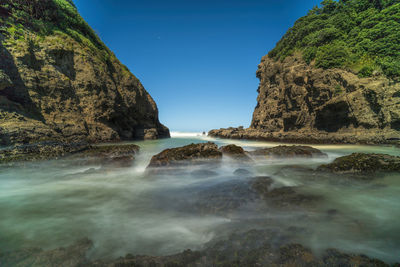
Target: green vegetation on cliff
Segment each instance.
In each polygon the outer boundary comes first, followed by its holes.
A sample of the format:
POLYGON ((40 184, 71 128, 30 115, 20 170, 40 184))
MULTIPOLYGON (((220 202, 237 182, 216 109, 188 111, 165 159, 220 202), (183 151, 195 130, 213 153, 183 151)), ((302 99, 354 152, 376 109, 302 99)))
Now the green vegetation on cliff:
POLYGON ((400 4, 398 0, 324 0, 319 7, 315 7, 304 17, 300 18, 278 43, 276 47, 269 53, 269 57, 279 61, 296 52, 301 52, 305 61, 309 64, 313 62, 316 67, 327 68, 346 68, 357 72, 360 77, 367 77, 372 75, 374 71, 381 72, 392 78, 400 78, 400 4))
POLYGON ((45 141, 68 142, 82 141, 89 142, 103 142, 130 139, 152 139, 169 136, 169 130, 159 123, 157 105, 140 82, 115 56, 105 45, 79 14, 72 0, 1 0, 0 5, 0 145, 26 144, 45 141))
POLYGON ((92 50, 99 57, 108 64, 110 64, 111 59, 115 60, 115 56, 104 44, 93 30, 79 14, 75 6, 71 0, 5 0, 0 6, 0 32, 7 38, 9 43, 14 44, 20 41, 30 42, 33 46, 36 41, 37 43, 37 38, 49 36, 66 35, 72 37, 78 42, 92 50))

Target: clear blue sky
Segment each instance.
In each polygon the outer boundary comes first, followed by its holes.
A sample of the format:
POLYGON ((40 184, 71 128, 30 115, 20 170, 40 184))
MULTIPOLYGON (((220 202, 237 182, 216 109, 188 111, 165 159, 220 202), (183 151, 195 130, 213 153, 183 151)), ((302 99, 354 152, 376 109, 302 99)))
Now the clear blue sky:
POLYGON ((318 4, 321 0, 151 0, 98 0, 94 1, 82 0, 74 0, 83 17, 99 35, 104 42, 116 55, 141 81, 158 105, 161 122, 174 131, 200 131, 229 126, 249 126, 256 102, 258 82, 255 73, 262 56, 268 53, 287 30, 300 17, 306 15, 309 9, 318 4))

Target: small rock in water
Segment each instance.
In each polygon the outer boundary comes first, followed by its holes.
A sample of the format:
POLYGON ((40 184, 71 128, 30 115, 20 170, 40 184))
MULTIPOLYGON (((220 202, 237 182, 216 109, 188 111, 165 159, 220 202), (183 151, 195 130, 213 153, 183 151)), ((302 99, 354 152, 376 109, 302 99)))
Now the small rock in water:
POLYGON ((233 174, 239 176, 245 176, 253 174, 249 171, 249 170, 241 168, 237 169, 236 169, 233 174))
POLYGON ((242 147, 232 144, 229 145, 220 147, 220 151, 222 152, 224 156, 228 156, 228 157, 236 159, 242 161, 250 161, 251 159, 246 152, 242 147))

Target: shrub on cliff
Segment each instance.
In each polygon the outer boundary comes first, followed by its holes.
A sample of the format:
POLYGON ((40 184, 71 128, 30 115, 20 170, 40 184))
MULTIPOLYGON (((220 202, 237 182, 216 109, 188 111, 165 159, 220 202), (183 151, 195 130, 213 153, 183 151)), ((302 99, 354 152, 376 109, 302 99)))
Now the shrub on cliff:
MULTIPOLYGON (((73 37, 78 41, 85 39, 89 40, 91 46, 95 47, 102 50, 108 50, 95 33, 79 14, 74 4, 68 0, 4 0, 0 5, 0 10, 4 10, 2 17, 0 13, 0 17, 4 22, 5 26, 9 29, 16 28, 26 28, 39 35, 45 36, 57 31, 63 32, 73 37)), ((21 36, 13 36, 17 38, 21 36)))
POLYGON ((281 60, 297 51, 302 52, 304 60, 308 63, 315 61, 317 67, 329 68, 344 67, 354 70, 364 77, 372 74, 374 70, 382 71, 387 76, 393 78, 400 78, 400 29, 400 4, 398 0, 324 0, 319 7, 315 7, 309 11, 308 15, 297 20, 295 24, 283 37, 269 54, 272 59, 281 60), (373 59, 366 63, 365 58, 373 59))

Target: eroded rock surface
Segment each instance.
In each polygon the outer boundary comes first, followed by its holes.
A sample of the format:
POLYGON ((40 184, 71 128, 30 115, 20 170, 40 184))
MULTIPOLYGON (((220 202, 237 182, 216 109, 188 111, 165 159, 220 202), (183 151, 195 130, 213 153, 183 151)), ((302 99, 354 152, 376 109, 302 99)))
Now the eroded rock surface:
POLYGON ((383 76, 376 76, 368 78, 360 78, 355 74, 345 70, 337 69, 324 70, 305 63, 299 55, 287 57, 284 61, 275 61, 267 56, 263 57, 256 76, 260 79, 257 102, 250 128, 246 129, 238 128, 230 128, 210 131, 208 135, 225 138, 316 143, 389 143, 400 136, 400 83, 394 82, 383 76))

